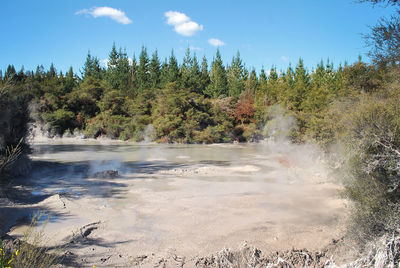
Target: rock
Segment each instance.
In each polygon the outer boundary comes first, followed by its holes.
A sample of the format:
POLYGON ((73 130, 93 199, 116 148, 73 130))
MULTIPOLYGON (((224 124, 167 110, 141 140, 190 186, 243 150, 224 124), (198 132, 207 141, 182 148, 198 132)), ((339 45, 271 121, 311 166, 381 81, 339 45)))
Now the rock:
POLYGON ((98 172, 97 172, 92 175, 92 177, 97 178, 99 178, 110 179, 119 177, 119 174, 117 170, 106 170, 98 172))

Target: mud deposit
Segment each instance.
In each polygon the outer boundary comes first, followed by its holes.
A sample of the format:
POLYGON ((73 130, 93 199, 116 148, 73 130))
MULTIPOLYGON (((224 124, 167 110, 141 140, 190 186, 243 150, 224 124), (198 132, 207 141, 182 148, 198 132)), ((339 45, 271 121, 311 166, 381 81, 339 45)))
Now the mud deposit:
MULTIPOLYGON (((178 265, 184 259, 185 267, 193 267, 198 259, 225 248, 236 248, 245 242, 266 252, 296 248, 306 248, 311 251, 321 249, 336 239, 340 238, 342 221, 346 212, 344 201, 339 198, 337 192, 340 186, 334 182, 312 148, 281 144, 193 145, 170 145, 85 142, 81 144, 56 142, 44 144, 37 143, 33 147, 33 172, 29 178, 21 178, 17 183, 27 194, 13 197, 13 202, 3 202, 0 212, 8 217, 1 227, 5 229, 28 218, 39 209, 51 218, 45 229, 50 245, 63 245, 65 249, 64 265, 77 266, 130 266, 153 267, 161 264, 167 260, 178 265), (108 172, 118 176, 98 176, 108 172)), ((18 223, 8 234, 15 236, 21 234, 26 226, 18 223)))

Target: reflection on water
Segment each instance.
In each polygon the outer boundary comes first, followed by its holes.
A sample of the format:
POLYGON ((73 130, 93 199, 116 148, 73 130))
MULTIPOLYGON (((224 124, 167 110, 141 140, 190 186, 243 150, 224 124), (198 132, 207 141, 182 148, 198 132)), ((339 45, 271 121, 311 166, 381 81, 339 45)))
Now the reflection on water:
POLYGON ((91 178, 90 175, 103 170, 117 170, 123 179, 162 179, 167 177, 187 175, 194 179, 199 178, 203 179, 230 180, 244 179, 241 173, 252 172, 256 175, 270 169, 259 155, 268 155, 268 147, 260 144, 215 146, 199 145, 120 144, 108 145, 93 144, 89 145, 75 144, 35 144, 33 148, 33 171, 28 182, 34 187, 32 195, 61 193, 73 196, 86 195, 95 195, 103 197, 120 196, 126 186, 121 180, 113 180, 91 178), (231 167, 231 169, 220 169, 220 167, 231 167), (222 179, 221 175, 230 176, 222 179), (208 173, 210 177, 206 178, 208 173))

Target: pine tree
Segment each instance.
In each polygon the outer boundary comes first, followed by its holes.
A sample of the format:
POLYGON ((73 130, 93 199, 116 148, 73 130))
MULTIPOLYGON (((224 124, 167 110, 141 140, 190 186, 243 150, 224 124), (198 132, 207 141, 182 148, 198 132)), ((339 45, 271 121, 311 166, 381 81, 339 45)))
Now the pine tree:
POLYGON ((71 66, 65 76, 64 89, 64 94, 71 92, 73 89, 77 84, 75 80, 74 74, 72 66, 71 66))
POLYGON ((48 71, 46 76, 49 78, 53 78, 57 77, 57 70, 55 68, 53 63, 51 63, 49 71, 48 71))
POLYGON ((160 74, 160 88, 162 88, 168 83, 169 79, 169 71, 168 62, 167 58, 165 58, 162 64, 160 74))
POLYGON ((224 68, 222 60, 219 49, 217 49, 216 56, 213 62, 211 67, 210 78, 210 83, 206 90, 207 95, 211 97, 212 98, 217 98, 221 96, 228 96, 228 86, 226 72, 225 68, 224 68))
POLYGON ((128 96, 129 91, 130 77, 130 72, 131 68, 127 54, 125 49, 120 48, 119 54, 119 58, 117 62, 116 69, 117 87, 115 88, 119 90, 124 94, 122 95, 128 96))
POLYGON ((174 54, 174 52, 172 49, 171 54, 169 59, 168 70, 168 82, 180 82, 180 71, 179 69, 177 60, 174 54))
POLYGON ((286 104, 287 109, 293 109, 292 102, 295 97, 295 95, 293 91, 294 79, 294 72, 290 63, 285 73, 281 71, 281 72, 279 84, 278 95, 278 100, 283 103, 286 104))
POLYGON ((125 50, 123 51, 121 47, 118 53, 115 48, 115 43, 109 55, 108 68, 106 74, 106 82, 110 90, 117 90, 121 93, 126 96, 130 94, 129 89, 131 73, 131 67, 129 63, 129 59, 125 50))
POLYGON ((111 68, 116 66, 119 58, 119 55, 116 49, 115 43, 114 41, 113 46, 111 52, 109 53, 109 57, 107 65, 108 65, 108 69, 109 68, 111 67, 111 68))
POLYGON ((201 72, 201 89, 204 95, 206 95, 206 90, 210 83, 210 79, 209 75, 207 59, 204 55, 202 59, 201 72))
POLYGON ((153 53, 149 68, 150 76, 150 86, 153 88, 158 88, 160 85, 160 78, 161 74, 160 63, 157 50, 153 53))
POLYGON ((92 57, 89 50, 83 67, 82 76, 84 78, 88 76, 91 76, 91 71, 93 68, 93 64, 92 57))
POLYGON ((254 114, 256 121, 257 119, 258 124, 262 125, 266 123, 267 115, 267 110, 269 103, 269 98, 267 94, 268 87, 268 81, 267 76, 265 72, 264 67, 261 68, 260 74, 258 90, 256 91, 254 104, 255 110, 255 114, 254 114))
POLYGON ((311 113, 315 113, 319 111, 326 104, 328 91, 327 90, 326 83, 327 73, 323 62, 317 65, 316 70, 312 73, 310 85, 310 88, 306 95, 301 108, 306 112, 311 113))
POLYGON ((248 80, 247 78, 245 89, 246 87, 246 92, 251 95, 254 96, 258 88, 259 84, 259 83, 256 72, 254 68, 252 68, 252 72, 251 70, 248 80))
POLYGON ((107 86, 109 89, 113 90, 118 88, 118 82, 117 73, 116 69, 119 58, 119 55, 116 49, 115 44, 114 42, 113 45, 112 49, 109 54, 109 59, 108 57, 106 76, 105 78, 107 86))
MULTIPOLYGON (((41 82, 44 77, 44 69, 43 65, 38 66, 40 65, 38 65, 36 69, 35 76, 35 80, 39 82, 41 82)), ((6 76, 5 77, 6 79, 6 76)))
POLYGON ((237 51, 236 57, 234 57, 233 56, 231 65, 228 69, 228 79, 229 95, 238 97, 243 90, 245 89, 244 74, 244 68, 240 55, 239 51, 237 51))
POLYGON ((261 91, 261 92, 266 94, 267 93, 267 89, 268 79, 264 69, 264 67, 263 66, 260 72, 259 85, 259 91, 261 91))
POLYGON ((182 84, 185 88, 189 88, 190 87, 189 83, 190 77, 190 71, 192 67, 193 63, 193 61, 190 54, 190 50, 191 49, 187 48, 181 69, 181 74, 182 84))
POLYGON ((82 74, 83 78, 84 79, 88 77, 89 76, 94 77, 100 79, 102 79, 103 74, 103 70, 100 65, 99 59, 96 57, 92 57, 90 53, 90 51, 88 51, 88 54, 84 65, 82 74))
POLYGON ((20 70, 15 76, 15 81, 22 82, 24 82, 25 78, 26 78, 24 68, 24 66, 22 66, 20 70))
POLYGON ((137 71, 136 77, 137 85, 137 89, 139 94, 145 90, 150 88, 150 71, 149 60, 147 52, 147 50, 143 45, 142 48, 139 58, 139 65, 137 71))
POLYGON ((132 99, 133 99, 136 94, 137 90, 137 68, 138 68, 135 54, 134 54, 132 59, 132 63, 130 67, 130 87, 128 96, 132 99))
POLYGON ((16 71, 14 66, 12 65, 8 65, 8 66, 5 73, 4 78, 7 81, 11 81, 14 77, 16 75, 16 71))
POLYGON ((293 80, 293 85, 289 90, 288 98, 291 108, 295 109, 296 110, 301 110, 301 104, 309 90, 310 78, 307 72, 304 67, 303 59, 299 59, 299 62, 296 68, 295 74, 293 80))
POLYGON ((201 94, 202 92, 202 73, 200 69, 196 55, 197 54, 194 54, 192 62, 192 66, 189 72, 189 87, 191 90, 192 91, 201 94))

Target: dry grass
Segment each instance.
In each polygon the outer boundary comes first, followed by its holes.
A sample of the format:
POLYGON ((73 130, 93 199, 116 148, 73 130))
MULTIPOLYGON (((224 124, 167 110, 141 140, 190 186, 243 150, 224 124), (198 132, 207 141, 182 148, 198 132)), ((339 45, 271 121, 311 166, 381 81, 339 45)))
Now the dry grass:
POLYGON ((51 249, 45 246, 49 240, 45 237, 44 230, 46 223, 43 226, 38 232, 35 227, 37 226, 38 222, 43 215, 39 214, 33 218, 29 226, 25 232, 22 238, 15 243, 16 244, 15 248, 18 250, 19 254, 15 258, 13 263, 13 267, 30 268, 43 268, 50 267, 60 261, 60 255, 61 249, 59 248, 51 249))

